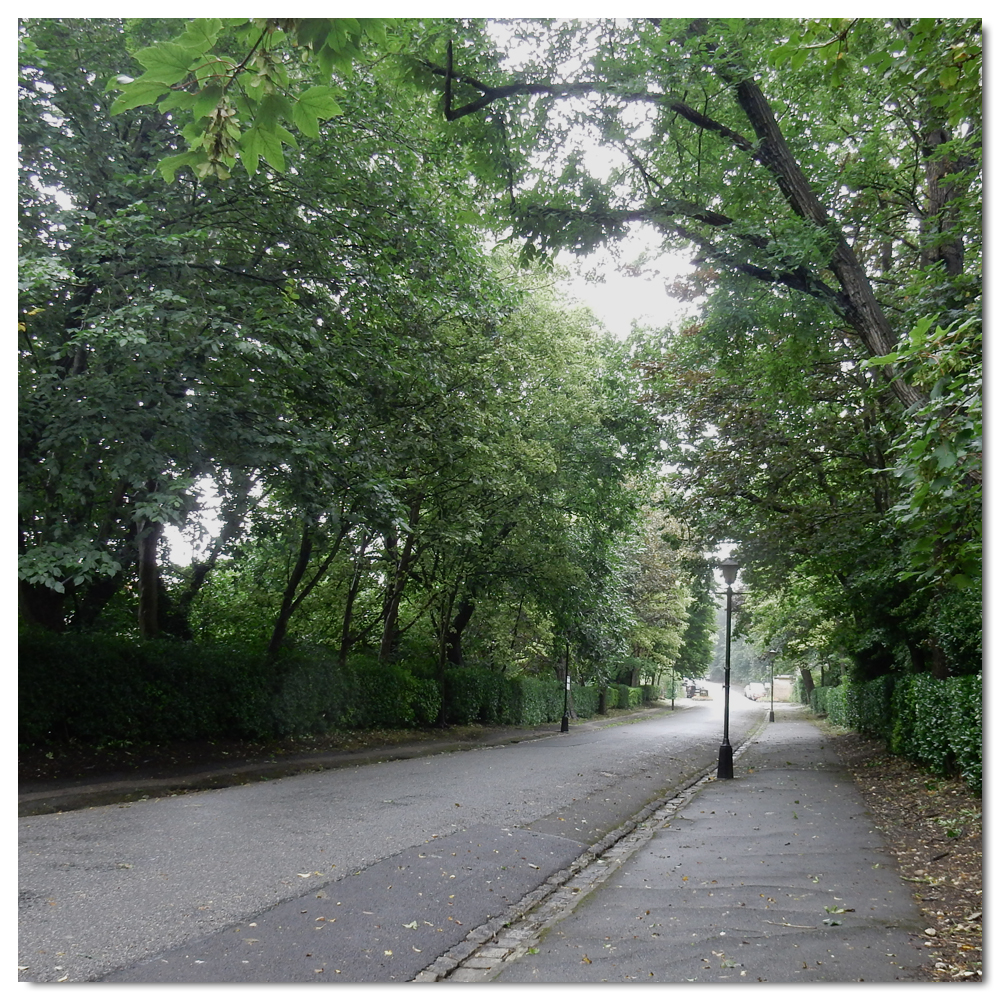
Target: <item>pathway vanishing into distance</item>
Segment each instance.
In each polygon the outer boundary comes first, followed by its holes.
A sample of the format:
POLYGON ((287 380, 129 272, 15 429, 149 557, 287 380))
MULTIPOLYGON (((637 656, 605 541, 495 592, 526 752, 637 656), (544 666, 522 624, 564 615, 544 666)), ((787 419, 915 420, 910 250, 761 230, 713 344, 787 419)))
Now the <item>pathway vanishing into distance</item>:
MULTIPOLYGON (((530 894, 596 844, 609 844, 637 812, 715 770, 722 729, 722 696, 716 685, 710 702, 678 700, 676 708, 629 722, 592 721, 521 742, 317 772, 240 786, 23 818, 20 822, 20 979, 24 981, 241 982, 384 982, 409 980, 484 924, 502 924, 530 894)), ((730 732, 734 747, 766 719, 767 707, 732 691, 730 732)))

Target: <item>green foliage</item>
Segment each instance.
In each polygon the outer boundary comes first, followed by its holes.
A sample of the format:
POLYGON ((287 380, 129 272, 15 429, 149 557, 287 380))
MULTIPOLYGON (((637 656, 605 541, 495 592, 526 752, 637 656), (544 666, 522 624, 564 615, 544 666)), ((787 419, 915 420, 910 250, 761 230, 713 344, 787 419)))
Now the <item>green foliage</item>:
POLYGON ((983 701, 982 674, 948 679, 949 708, 948 731, 950 735, 950 752, 954 767, 970 787, 978 794, 982 794, 983 774, 983 701))
POLYGON ((975 587, 982 577, 982 461, 983 451, 982 400, 982 316, 974 316, 944 327, 924 317, 892 355, 867 360, 867 366, 894 364, 907 368, 909 379, 928 386, 929 403, 915 411, 893 449, 897 457, 895 473, 904 488, 904 498, 892 509, 898 522, 910 537, 909 550, 912 568, 903 575, 925 584, 947 584, 959 588, 975 587))
POLYGON ((833 687, 814 688, 814 693, 821 691, 825 693, 821 697, 825 706, 824 710, 828 719, 832 724, 845 728, 849 728, 848 715, 847 694, 849 685, 845 682, 833 687))
POLYGON ((959 773, 978 794, 982 791, 982 676, 955 678, 939 681, 925 675, 913 675, 901 679, 893 692, 894 721, 889 746, 891 751, 915 760, 941 775, 959 773))
POLYGON ((981 794, 983 761, 982 736, 982 674, 936 680, 927 674, 912 674, 896 678, 885 676, 862 682, 847 682, 833 688, 814 688, 812 702, 813 711, 827 714, 829 721, 839 726, 854 729, 883 741, 890 752, 906 757, 940 775, 959 774, 974 793, 981 794))
POLYGON ((121 73, 109 79, 106 90, 121 90, 110 111, 115 115, 155 103, 161 112, 190 112, 191 119, 183 131, 190 150, 163 159, 158 166, 165 179, 172 182, 179 167, 189 167, 197 177, 227 179, 239 159, 250 176, 256 173, 262 158, 276 171, 285 171, 283 145, 297 146, 296 138, 281 122, 296 128, 303 135, 317 139, 320 124, 342 113, 343 82, 363 55, 363 45, 372 39, 386 45, 386 20, 342 18, 284 19, 195 18, 174 39, 158 41, 133 53, 144 71, 135 80, 121 73), (324 82, 300 89, 304 69, 313 64, 320 78, 337 74, 336 87, 324 82), (296 50, 298 66, 288 58, 287 49, 296 50))
POLYGON ((863 733, 880 739, 887 743, 891 738, 893 721, 892 710, 892 695, 897 679, 894 675, 887 674, 862 683, 851 684, 846 695, 849 717, 852 721, 852 726, 863 733))
POLYGON ((440 689, 433 680, 415 677, 400 664, 380 664, 376 661, 352 661, 348 669, 348 697, 335 718, 341 728, 400 728, 430 725, 437 719, 442 700, 440 689))
POLYGON ((257 738, 274 732, 261 652, 237 647, 199 647, 192 644, 162 641, 143 644, 104 635, 61 635, 27 632, 20 637, 20 739, 24 743, 71 740, 99 743, 114 739, 141 740, 159 742, 210 737, 257 738))
POLYGON ((482 668, 462 667, 445 670, 444 678, 445 721, 449 724, 483 723, 488 725, 507 724, 517 724, 513 714, 512 703, 516 700, 514 682, 504 674, 482 668))
POLYGON ((564 686, 556 677, 540 678, 522 674, 513 680, 513 696, 511 700, 511 716, 518 719, 520 725, 530 726, 539 725, 563 718, 564 686))
POLYGON ((591 718, 598 713, 600 690, 594 686, 587 686, 573 685, 570 692, 570 696, 573 709, 579 718, 591 718))
MULTIPOLYGON (((622 708, 635 708, 641 706, 645 698, 647 689, 640 687, 634 687, 624 684, 617 684, 618 695, 617 707, 622 708)), ((650 686, 649 690, 653 690, 650 686)))
POLYGON ((931 105, 942 110, 954 127, 980 111, 982 81, 981 21, 928 18, 893 19, 896 31, 893 42, 881 48, 870 48, 866 36, 873 31, 867 19, 804 19, 790 31, 788 39, 771 51, 770 60, 775 67, 787 65, 792 71, 799 72, 811 62, 816 64, 828 85, 835 88, 857 83, 856 73, 875 74, 898 85, 921 86, 927 88, 931 105))
POLYGON ((812 691, 810 697, 810 707, 813 712, 820 715, 829 715, 831 698, 832 694, 839 689, 833 687, 817 686, 812 691))
MULTIPOLYGON (((374 647, 384 668, 409 656, 545 672, 566 655, 579 682, 703 673, 711 650, 711 576, 693 554, 722 541, 739 543, 749 589, 737 673, 761 669, 750 649, 776 646, 833 672, 853 658, 855 678, 914 672, 969 674, 982 650, 975 609, 981 593, 981 22, 975 19, 525 19, 502 38, 484 19, 169 19, 25 18, 19 23, 20 271, 19 573, 24 617, 54 629, 126 628, 130 619, 209 644, 243 637, 289 658, 273 726, 327 726, 349 702, 344 672, 295 661, 296 648, 337 647, 336 663, 374 647), (697 305, 679 328, 615 345, 585 316, 541 289, 553 272, 512 266, 620 238, 636 221, 654 225, 668 246, 697 248, 699 270, 674 290, 697 305), (191 567, 168 567, 164 543, 149 551, 162 525, 200 544, 191 567), (623 154, 608 177, 590 173, 582 135, 623 154), (486 257, 481 249, 488 226, 525 246, 486 257), (204 531, 199 509, 215 494, 222 529, 204 531), (665 498, 651 484, 663 463, 675 470, 665 498)), ((351 681, 372 718, 428 719, 437 703, 430 688, 368 669, 351 681)), ((514 703, 463 678, 453 692, 458 715, 499 716, 514 703)), ((166 706, 162 678, 148 690, 166 706)))

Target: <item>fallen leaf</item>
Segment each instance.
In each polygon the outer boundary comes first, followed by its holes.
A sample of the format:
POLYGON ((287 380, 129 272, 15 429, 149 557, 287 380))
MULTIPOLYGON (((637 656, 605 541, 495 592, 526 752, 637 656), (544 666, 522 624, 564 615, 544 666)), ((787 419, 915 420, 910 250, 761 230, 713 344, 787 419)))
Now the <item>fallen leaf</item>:
POLYGON ((418 929, 418 922, 415 920, 410 923, 402 925, 407 928, 414 929, 418 929))

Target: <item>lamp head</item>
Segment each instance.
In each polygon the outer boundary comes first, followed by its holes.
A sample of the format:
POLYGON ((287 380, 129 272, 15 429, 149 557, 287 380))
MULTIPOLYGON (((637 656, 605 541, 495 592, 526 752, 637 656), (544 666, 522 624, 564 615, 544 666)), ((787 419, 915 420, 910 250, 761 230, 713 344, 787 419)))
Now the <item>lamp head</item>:
POLYGON ((719 564, 726 584, 731 587, 736 580, 741 565, 735 560, 730 557, 723 561, 719 564))

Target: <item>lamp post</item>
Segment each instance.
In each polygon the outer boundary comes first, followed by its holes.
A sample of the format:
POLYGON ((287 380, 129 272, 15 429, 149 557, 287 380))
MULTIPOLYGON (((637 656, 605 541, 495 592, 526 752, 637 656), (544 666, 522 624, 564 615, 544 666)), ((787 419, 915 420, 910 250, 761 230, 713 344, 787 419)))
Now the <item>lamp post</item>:
POLYGON ((564 699, 564 712, 561 723, 561 733, 569 732, 568 699, 571 681, 570 674, 569 646, 567 642, 566 655, 566 669, 564 699))
POLYGON ((719 751, 717 779, 733 779, 733 750, 729 740, 730 675, 731 665, 731 629, 733 584, 736 580, 740 566, 738 562, 730 557, 720 563, 720 565, 727 588, 726 647, 724 683, 724 726, 723 741, 719 751))
POLYGON ((769 650, 768 655, 770 663, 770 705, 769 722, 775 722, 774 711, 774 690, 773 686, 774 674, 773 670, 775 658, 780 655, 780 651, 776 650, 769 650))

